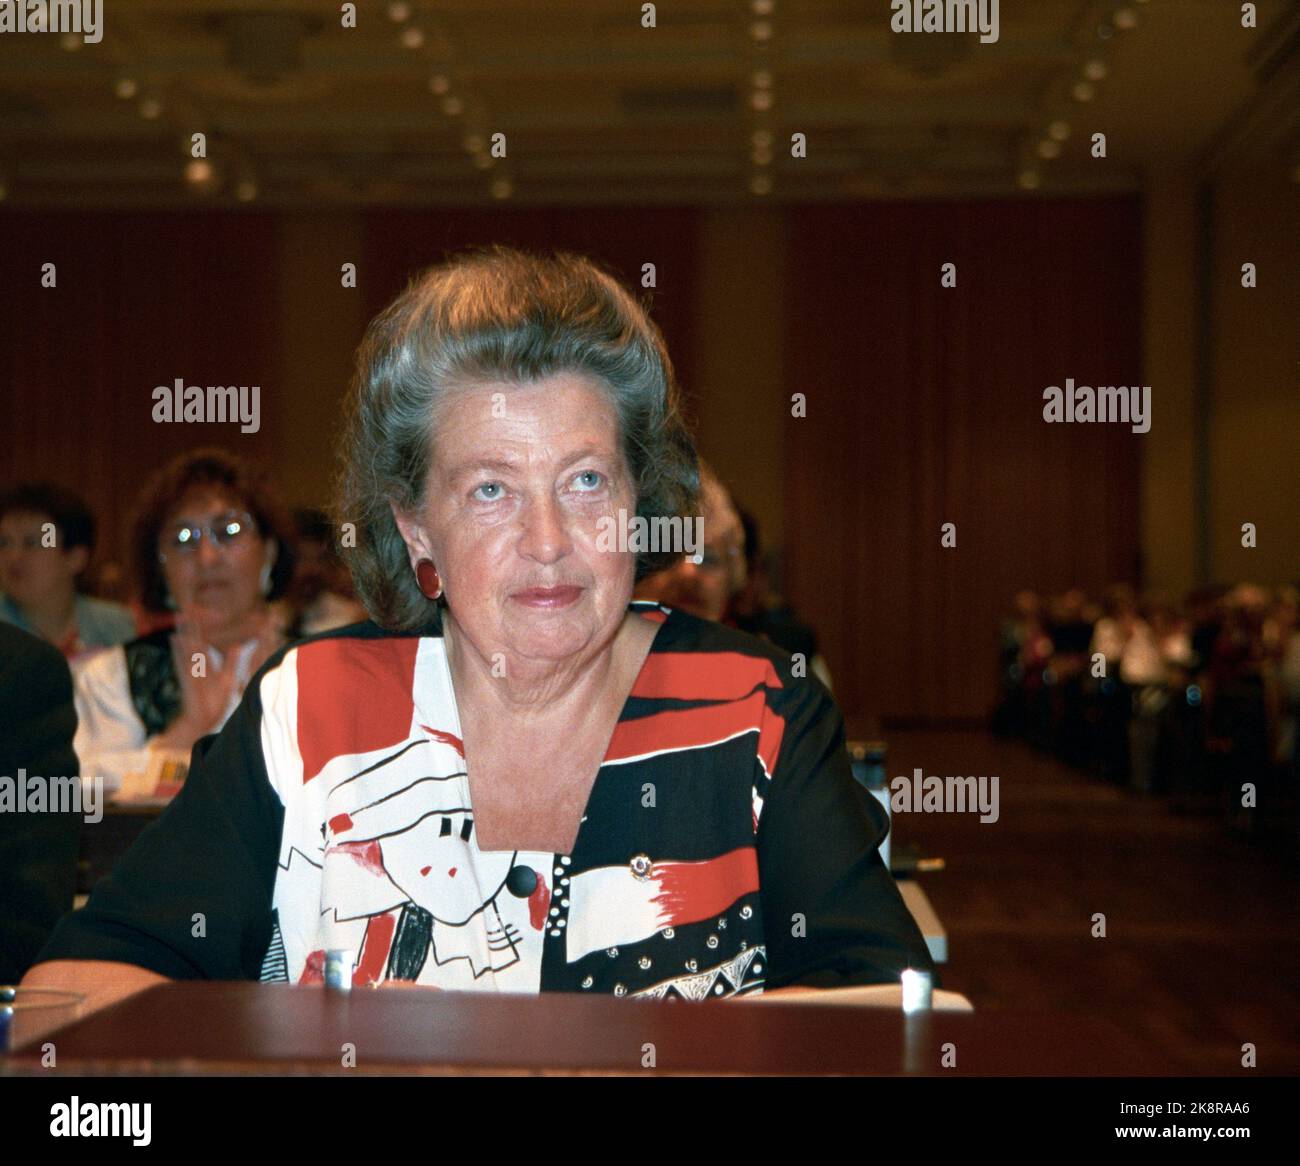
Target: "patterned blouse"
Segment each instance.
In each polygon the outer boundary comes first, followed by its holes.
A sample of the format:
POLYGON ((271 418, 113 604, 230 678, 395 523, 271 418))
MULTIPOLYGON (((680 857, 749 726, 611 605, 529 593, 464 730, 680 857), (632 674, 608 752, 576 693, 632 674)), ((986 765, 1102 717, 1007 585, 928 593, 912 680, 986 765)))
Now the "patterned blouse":
POLYGON ((96 888, 85 908, 64 918, 40 958, 117 959, 175 977, 321 983, 328 958, 357 988, 394 979, 459 990, 601 992, 618 996, 716 998, 792 984, 827 986, 893 981, 909 966, 934 971, 923 940, 877 850, 887 827, 884 813, 852 776, 839 712, 818 680, 792 675, 791 658, 753 637, 654 604, 634 603, 630 609, 660 625, 613 733, 570 854, 479 849, 445 641, 436 629, 404 636, 364 623, 302 641, 268 662, 221 733, 199 742, 189 778, 175 801, 96 888))

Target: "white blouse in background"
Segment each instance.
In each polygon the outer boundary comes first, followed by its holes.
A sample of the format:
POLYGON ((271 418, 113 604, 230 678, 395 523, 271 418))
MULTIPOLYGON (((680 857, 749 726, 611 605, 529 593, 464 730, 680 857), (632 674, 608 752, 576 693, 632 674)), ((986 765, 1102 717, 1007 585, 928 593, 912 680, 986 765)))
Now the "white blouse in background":
MULTIPOLYGON (((156 760, 162 751, 149 747, 147 731, 136 710, 131 695, 124 646, 117 646, 90 654, 73 664, 74 698, 78 721, 74 742, 83 784, 101 778, 105 794, 119 791, 130 777, 157 772, 156 760)), ((234 662, 235 682, 228 705, 212 731, 220 729, 239 703, 252 671, 251 664, 258 640, 252 638, 239 646, 234 662)), ((224 666, 224 655, 210 646, 206 652, 217 670, 224 666)), ((180 760, 188 764, 188 750, 180 760)))

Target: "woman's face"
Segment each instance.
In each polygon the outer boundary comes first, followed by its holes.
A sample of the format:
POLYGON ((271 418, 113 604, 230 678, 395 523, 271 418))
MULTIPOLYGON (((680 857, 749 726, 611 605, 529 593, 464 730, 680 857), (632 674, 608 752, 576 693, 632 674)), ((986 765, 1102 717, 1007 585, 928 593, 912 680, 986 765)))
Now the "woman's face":
POLYGON ((747 577, 744 556, 744 527, 725 490, 713 479, 703 476, 701 486, 703 541, 699 565, 686 556, 670 567, 644 580, 637 590, 637 595, 709 620, 722 621, 732 597, 745 585, 747 577))
POLYGON ((160 529, 159 548, 164 557, 163 571, 172 599, 181 613, 196 619, 201 627, 223 628, 236 623, 258 610, 264 602, 260 579, 265 566, 274 563, 275 541, 262 538, 244 505, 217 489, 202 488, 189 492, 169 512, 160 529), (185 528, 202 530, 197 541, 178 542, 178 533, 185 528), (219 539, 214 543, 212 530, 218 531, 219 539), (241 530, 232 536, 236 521, 241 530))
POLYGON ((532 666, 566 662, 601 649, 614 637, 626 613, 635 573, 635 555, 610 541, 621 507, 632 518, 637 500, 625 461, 616 413, 603 392, 585 378, 565 373, 531 385, 487 384, 452 391, 440 408, 423 513, 397 517, 413 563, 427 556, 437 565, 453 620, 485 661, 496 654, 532 666))
POLYGON ((0 519, 0 590, 22 607, 38 607, 43 603, 69 602, 74 594, 76 575, 87 566, 88 552, 83 546, 66 551, 56 531, 52 546, 47 538, 47 526, 54 521, 46 514, 12 510, 0 519))

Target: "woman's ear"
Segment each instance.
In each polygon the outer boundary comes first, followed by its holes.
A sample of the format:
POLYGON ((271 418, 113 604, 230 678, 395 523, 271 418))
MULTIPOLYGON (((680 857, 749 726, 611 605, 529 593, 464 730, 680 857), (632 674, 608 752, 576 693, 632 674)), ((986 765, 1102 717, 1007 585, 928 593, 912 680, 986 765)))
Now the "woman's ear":
POLYGON ((412 567, 422 559, 432 559, 432 554, 426 534, 422 525, 398 507, 396 503, 390 502, 390 508, 396 525, 406 545, 412 567))

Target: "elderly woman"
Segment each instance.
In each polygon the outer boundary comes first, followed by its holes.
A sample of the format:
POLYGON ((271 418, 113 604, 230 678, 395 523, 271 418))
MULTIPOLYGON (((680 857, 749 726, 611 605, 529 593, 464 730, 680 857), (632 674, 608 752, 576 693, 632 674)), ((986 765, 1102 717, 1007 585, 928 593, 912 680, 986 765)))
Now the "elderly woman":
POLYGON ((247 681, 283 640, 267 603, 285 590, 293 569, 285 538, 287 526, 268 484, 235 456, 210 448, 180 456, 161 470, 143 489, 134 525, 133 544, 143 606, 152 613, 175 612, 175 625, 89 657, 74 668, 78 728, 75 743, 84 779, 101 778, 106 789, 150 794, 164 773, 181 774, 196 740, 220 729, 239 702, 247 681))
POLYGON ((268 664, 221 735, 201 743, 185 790, 78 913, 65 917, 28 982, 91 989, 97 1004, 163 977, 255 978, 313 984, 341 966, 353 986, 399 984, 510 992, 564 991, 703 1000, 784 987, 895 981, 905 967, 931 968, 923 941, 877 852, 885 817, 852 779, 838 711, 817 681, 792 677, 788 658, 759 641, 681 612, 630 601, 635 580, 675 555, 608 545, 620 511, 646 519, 687 516, 699 481, 669 359, 657 327, 615 279, 574 255, 541 258, 498 247, 464 254, 425 274, 371 325, 360 350, 345 447, 339 536, 372 620, 292 646, 268 664))

